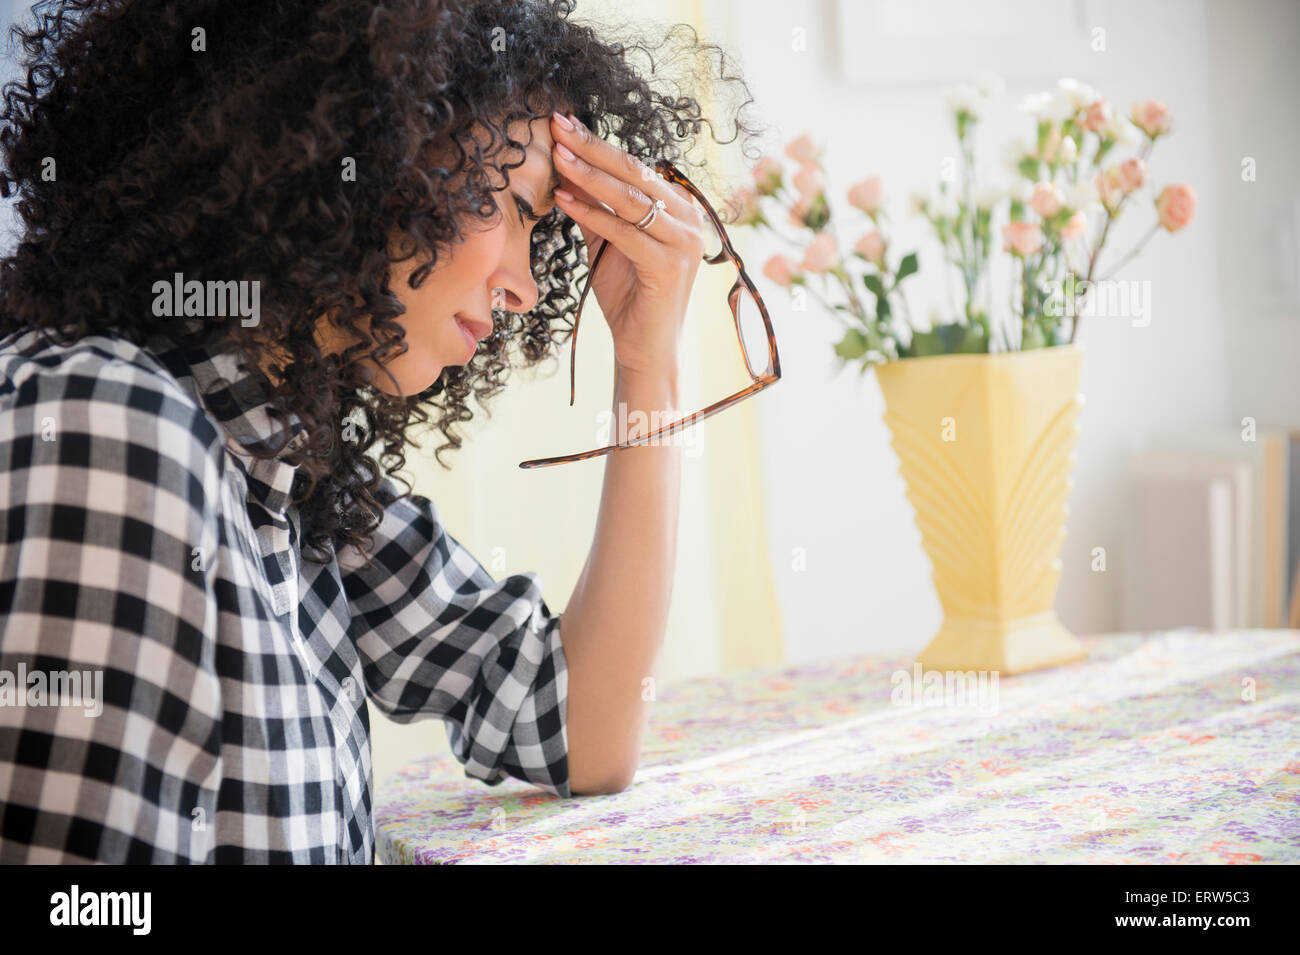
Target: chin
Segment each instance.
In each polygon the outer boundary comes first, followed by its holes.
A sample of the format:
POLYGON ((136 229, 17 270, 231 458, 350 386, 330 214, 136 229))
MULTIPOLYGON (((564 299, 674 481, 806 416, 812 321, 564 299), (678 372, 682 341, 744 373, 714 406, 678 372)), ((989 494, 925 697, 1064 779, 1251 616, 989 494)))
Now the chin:
POLYGON ((387 370, 391 375, 381 372, 371 375, 374 387, 385 394, 392 396, 411 397, 425 392, 438 382, 445 367, 449 367, 456 363, 433 357, 415 356, 408 352, 389 364, 387 370))

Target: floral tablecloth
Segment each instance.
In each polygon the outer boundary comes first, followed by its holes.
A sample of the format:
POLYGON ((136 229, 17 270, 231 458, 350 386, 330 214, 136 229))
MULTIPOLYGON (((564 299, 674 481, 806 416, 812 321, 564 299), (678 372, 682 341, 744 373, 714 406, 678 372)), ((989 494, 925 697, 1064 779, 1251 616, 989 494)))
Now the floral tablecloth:
POLYGON ((558 799, 513 779, 492 788, 466 777, 451 755, 413 762, 378 787, 376 820, 378 855, 385 863, 752 863, 756 862, 1201 863, 1300 862, 1300 631, 1213 632, 1184 630, 1084 637, 1090 658, 1071 666, 966 685, 920 672, 910 661, 856 658, 693 681, 662 692, 653 704, 640 771, 629 790, 606 796, 558 799))

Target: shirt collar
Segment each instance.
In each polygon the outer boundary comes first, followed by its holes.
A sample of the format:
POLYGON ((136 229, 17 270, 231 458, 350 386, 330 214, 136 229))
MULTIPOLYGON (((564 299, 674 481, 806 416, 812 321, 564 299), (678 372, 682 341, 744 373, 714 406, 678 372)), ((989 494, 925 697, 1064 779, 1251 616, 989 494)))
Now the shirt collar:
POLYGON ((291 413, 287 427, 270 415, 268 402, 272 386, 265 374, 257 367, 242 372, 238 367, 238 355, 233 350, 215 353, 197 345, 180 345, 168 339, 160 338, 151 343, 151 350, 177 380, 192 393, 227 436, 227 446, 248 478, 249 496, 254 497, 269 511, 282 516, 290 503, 298 466, 285 459, 301 448, 307 437, 306 427, 296 413, 291 413), (280 445, 281 440, 286 444, 270 458, 260 458, 249 452, 265 452, 280 445))

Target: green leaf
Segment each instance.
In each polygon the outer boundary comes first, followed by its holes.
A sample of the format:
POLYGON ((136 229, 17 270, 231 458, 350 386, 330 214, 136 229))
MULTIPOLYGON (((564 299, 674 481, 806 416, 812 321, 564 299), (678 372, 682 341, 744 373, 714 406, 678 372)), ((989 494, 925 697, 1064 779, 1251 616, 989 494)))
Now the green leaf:
POLYGON ((868 273, 863 276, 863 281, 868 290, 879 298, 884 296, 885 293, 882 280, 878 274, 872 273, 868 273))
POLYGON ((1021 345, 1021 350, 1024 351, 1046 347, 1047 343, 1046 337, 1042 328, 1036 323, 1030 323, 1023 333, 1021 345))
POLYGON ((895 288, 905 278, 917 272, 919 268, 917 253, 913 252, 905 256, 900 263, 895 280, 895 288))
POLYGON ((849 329, 842 340, 835 347, 835 354, 846 360, 850 360, 862 357, 868 351, 868 342, 866 337, 862 332, 855 329, 849 329))
POLYGON ((970 326, 958 323, 936 325, 929 331, 915 333, 904 357, 921 357, 935 355, 958 353, 986 353, 988 349, 988 338, 983 328, 978 325, 970 326))
POLYGON ((830 221, 831 213, 825 193, 821 193, 814 200, 805 219, 807 226, 815 231, 823 229, 830 221))
POLYGON ((891 314, 891 308, 887 297, 882 295, 877 297, 877 311, 876 316, 878 321, 883 322, 887 320, 891 314))
POLYGON ((956 114, 956 121, 957 133, 959 140, 964 140, 974 119, 972 115, 966 111, 962 110, 956 114))

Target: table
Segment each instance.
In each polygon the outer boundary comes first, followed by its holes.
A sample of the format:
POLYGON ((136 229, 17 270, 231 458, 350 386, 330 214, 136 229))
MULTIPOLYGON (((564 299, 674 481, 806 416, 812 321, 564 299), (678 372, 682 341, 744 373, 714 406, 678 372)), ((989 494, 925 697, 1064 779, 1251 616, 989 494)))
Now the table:
POLYGON ((412 762, 378 787, 376 821, 377 853, 384 863, 1275 863, 1300 861, 1300 630, 1180 631, 1083 636, 1090 658, 1072 665, 1013 677, 985 676, 985 696, 961 695, 956 680, 944 695, 908 692, 938 678, 917 674, 911 661, 856 658, 695 680, 665 691, 652 705, 640 770, 631 788, 613 795, 559 799, 511 778, 494 788, 467 777, 451 755, 412 762))

